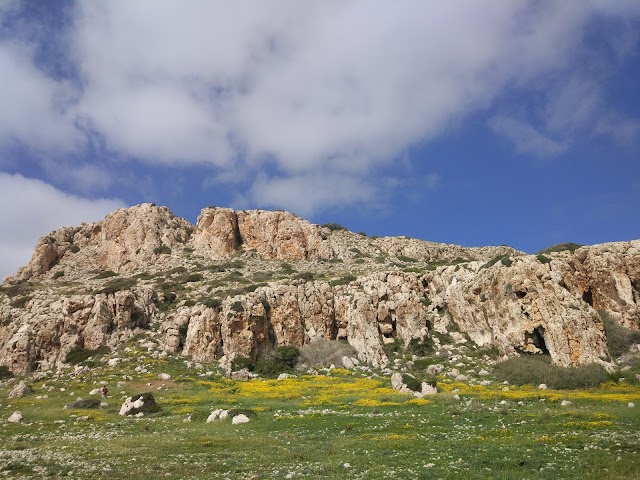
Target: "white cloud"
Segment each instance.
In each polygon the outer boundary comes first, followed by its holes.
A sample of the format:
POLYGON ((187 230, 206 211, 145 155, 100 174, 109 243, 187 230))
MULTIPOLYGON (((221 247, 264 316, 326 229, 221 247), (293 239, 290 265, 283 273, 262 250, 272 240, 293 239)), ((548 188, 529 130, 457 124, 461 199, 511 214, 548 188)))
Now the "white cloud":
POLYGON ((619 144, 627 146, 637 145, 638 139, 640 139, 640 121, 623 116, 614 112, 599 118, 593 131, 597 134, 607 136, 614 139, 619 144))
MULTIPOLYGON (((314 178, 346 178, 364 191, 372 191, 371 173, 396 161, 409 146, 432 139, 463 117, 491 105, 507 87, 530 88, 550 73, 565 79, 576 62, 576 52, 581 50, 586 26, 595 13, 621 18, 639 14, 636 1, 551 2, 521 1, 479 2, 472 0, 445 2, 363 0, 203 2, 199 1, 112 0, 108 2, 77 2, 66 39, 81 79, 73 89, 65 80, 50 78, 35 67, 27 47, 0 42, 0 74, 10 80, 0 96, 0 143, 9 139, 64 149, 78 149, 87 131, 99 137, 109 151, 153 164, 189 165, 204 164, 216 167, 210 178, 223 179, 241 170, 246 178, 261 171, 276 172, 261 180, 266 188, 253 188, 248 194, 254 202, 279 203, 286 208, 312 210, 324 204, 325 196, 275 192, 274 187, 295 189, 314 178)), ((567 145, 530 126, 527 119, 517 120, 498 115, 494 128, 508 136, 522 151, 548 157, 562 151, 567 145)), ((575 118, 563 118, 551 111, 580 100, 580 89, 567 88, 548 109, 549 131, 578 122, 593 124, 598 100, 598 85, 594 86, 594 104, 572 112, 575 118)), ((348 194, 344 187, 344 201, 365 202, 363 194, 348 194)), ((632 35, 622 42, 630 50, 632 35)))
POLYGON ((494 132, 508 139, 514 146, 517 152, 523 154, 528 154, 543 158, 557 156, 566 150, 568 146, 562 142, 556 141, 543 135, 531 125, 515 118, 500 115, 496 115, 490 120, 489 125, 494 132))
MULTIPOLYGON (((366 203, 370 206, 375 205, 380 194, 380 190, 364 182, 359 177, 331 174, 326 173, 275 178, 270 178, 264 175, 258 176, 251 187, 250 194, 252 198, 260 198, 262 203, 265 207, 280 208, 290 208, 294 205, 293 212, 304 217, 308 217, 316 210, 318 205, 322 205, 328 208, 366 203)), ((236 200, 236 208, 243 208, 246 199, 240 196, 236 200)), ((382 187, 385 182, 381 182, 382 187)))
POLYGON ((76 148, 82 140, 80 133, 74 126, 69 103, 73 95, 71 87, 65 81, 57 81, 49 78, 35 67, 31 60, 33 53, 31 47, 18 43, 0 43, 0 77, 2 81, 0 88, 0 146, 17 140, 41 152, 53 150, 66 153, 76 148))
POLYGON ((27 264, 39 238, 54 230, 63 226, 75 226, 83 222, 96 221, 115 209, 125 206, 121 201, 113 199, 89 199, 67 194, 42 181, 25 177, 18 174, 12 175, 0 172, 0 203, 4 206, 0 211, 0 279, 15 272, 19 267, 27 264))

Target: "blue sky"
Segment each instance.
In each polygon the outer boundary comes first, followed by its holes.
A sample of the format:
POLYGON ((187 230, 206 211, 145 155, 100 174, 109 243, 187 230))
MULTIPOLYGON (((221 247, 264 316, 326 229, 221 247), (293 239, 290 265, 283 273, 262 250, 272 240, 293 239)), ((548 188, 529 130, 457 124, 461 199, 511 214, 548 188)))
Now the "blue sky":
POLYGON ((561 241, 588 244, 640 238, 640 2, 634 0, 537 1, 400 1, 364 0, 207 2, 155 0, 93 2, 0 0, 0 278, 26 263, 38 238, 61 226, 98 220, 113 209, 145 202, 157 202, 194 223, 201 208, 210 205, 289 210, 317 223, 334 222, 371 235, 401 235, 468 246, 506 244, 531 253, 561 241))

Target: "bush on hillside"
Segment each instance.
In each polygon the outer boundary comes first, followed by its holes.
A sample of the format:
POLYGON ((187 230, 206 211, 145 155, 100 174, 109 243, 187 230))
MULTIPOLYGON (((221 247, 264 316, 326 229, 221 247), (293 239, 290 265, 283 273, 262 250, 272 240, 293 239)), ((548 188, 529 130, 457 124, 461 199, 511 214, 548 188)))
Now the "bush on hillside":
POLYGON ((607 344, 610 356, 615 359, 628 352, 630 348, 633 344, 640 343, 640 332, 629 329, 615 322, 606 310, 600 309, 598 311, 603 321, 607 338, 607 344))
POLYGON ((434 345, 433 340, 430 336, 427 336, 422 339, 416 338, 411 339, 407 347, 408 353, 421 357, 425 357, 433 353, 434 349, 434 345))
POLYGON ((538 252, 538 254, 545 254, 555 252, 568 251, 572 252, 583 246, 578 244, 570 242, 566 243, 560 243, 544 249, 538 252))
POLYGON ((596 387, 612 379, 607 372, 601 365, 591 364, 568 368, 552 364, 548 356, 536 355, 527 355, 527 356, 511 358, 495 365, 494 370, 495 375, 499 380, 508 382, 515 385, 535 385, 544 384, 553 389, 576 389, 596 387))
POLYGON ((1 365, 0 366, 0 380, 13 377, 13 373, 10 371, 8 367, 1 365))
POLYGON ((256 361, 253 367, 253 371, 264 376, 276 376, 280 374, 293 371, 300 355, 299 349, 293 346, 281 346, 259 357, 256 361))
POLYGON ((327 228, 332 231, 346 231, 347 229, 341 225, 336 223, 326 223, 321 226, 323 228, 327 228))
POLYGON ((355 349, 345 341, 341 340, 327 340, 319 338, 304 346, 300 350, 299 365, 303 364, 310 368, 327 367, 333 364, 338 367, 342 367, 342 357, 352 357, 356 355, 355 349))
POLYGON ((102 355, 109 353, 110 349, 107 346, 103 346, 96 349, 86 349, 77 347, 68 352, 65 358, 66 363, 74 364, 78 364, 86 361, 91 357, 102 355))

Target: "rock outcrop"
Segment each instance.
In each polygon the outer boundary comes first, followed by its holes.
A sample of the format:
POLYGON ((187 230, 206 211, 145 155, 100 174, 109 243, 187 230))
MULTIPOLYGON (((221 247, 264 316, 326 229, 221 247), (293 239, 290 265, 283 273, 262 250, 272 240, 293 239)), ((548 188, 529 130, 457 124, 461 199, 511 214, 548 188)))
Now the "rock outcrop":
POLYGON ((142 416, 146 414, 160 412, 160 407, 155 401, 153 394, 148 392, 130 397, 128 397, 122 405, 118 415, 125 416, 142 416))
POLYGON ((114 212, 98 223, 60 229, 41 239, 30 263, 8 279, 0 290, 0 363, 17 374, 60 366, 71 351, 81 349, 115 348, 137 333, 157 334, 165 351, 182 354, 201 362, 240 357, 254 358, 278 345, 304 346, 316 339, 345 340, 357 351, 358 361, 384 367, 388 361, 384 346, 396 342, 406 345, 439 332, 458 342, 470 341, 479 346, 495 348, 504 356, 523 354, 549 355, 555 364, 568 366, 609 360, 604 324, 597 310, 606 310, 613 321, 632 329, 640 329, 640 241, 611 243, 535 256, 506 247, 469 248, 402 238, 370 238, 337 228, 317 226, 286 212, 242 211, 210 207, 203 210, 195 227, 163 207, 146 204, 114 212))
POLYGON ((63 363, 67 354, 75 349, 81 348, 91 350, 106 346, 114 348, 132 336, 137 328, 148 329, 150 319, 156 309, 152 299, 152 291, 145 289, 139 289, 134 292, 129 290, 119 291, 112 294, 72 295, 68 297, 56 298, 49 292, 44 292, 31 301, 28 309, 18 309, 4 308, 0 313, 5 320, 0 331, 0 364, 7 366, 13 373, 24 373, 38 369, 46 370, 63 363))

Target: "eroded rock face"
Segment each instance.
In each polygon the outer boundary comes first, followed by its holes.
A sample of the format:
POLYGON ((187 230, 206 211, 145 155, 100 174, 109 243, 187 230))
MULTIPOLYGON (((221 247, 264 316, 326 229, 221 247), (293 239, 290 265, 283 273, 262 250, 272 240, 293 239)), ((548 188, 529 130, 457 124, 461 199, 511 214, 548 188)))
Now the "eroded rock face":
POLYGON ((529 256, 514 257, 508 267, 499 262, 485 269, 478 262, 466 268, 447 267, 432 276, 429 287, 429 295, 433 300, 433 308, 447 308, 456 324, 477 344, 496 346, 507 354, 517 351, 531 353, 548 353, 556 364, 567 366, 596 362, 608 358, 604 326, 596 310, 605 308, 618 323, 633 329, 640 328, 640 240, 583 247, 573 252, 550 253, 547 257, 529 256))
POLYGON ((299 260, 313 258, 333 258, 333 253, 328 243, 323 238, 319 227, 308 222, 288 212, 278 211, 251 210, 238 212, 238 227, 242 242, 246 249, 253 249, 260 255, 266 258, 289 260, 299 260))
POLYGON ((193 226, 185 220, 177 217, 166 207, 159 207, 152 204, 142 204, 134 207, 119 209, 108 215, 102 221, 73 228, 63 228, 53 232, 40 240, 29 264, 21 269, 13 276, 6 279, 7 283, 17 283, 48 272, 52 267, 59 264, 63 267, 67 265, 89 272, 95 270, 111 270, 117 272, 131 272, 145 269, 149 264, 153 264, 170 254, 173 249, 182 249, 193 231, 193 226))
POLYGON ((407 343, 413 338, 422 338, 428 334, 422 303, 423 297, 422 275, 406 273, 387 273, 361 278, 347 285, 332 287, 326 282, 298 282, 258 288, 255 292, 226 299, 219 308, 207 308, 201 305, 180 308, 174 315, 169 315, 162 325, 163 339, 167 350, 187 354, 199 361, 213 361, 223 354, 254 358, 264 351, 280 345, 292 345, 300 347, 318 338, 330 340, 345 339, 357 350, 359 359, 377 366, 386 364, 387 359, 382 347, 385 339, 393 340, 397 337, 407 343))
POLYGON ((100 222, 59 230, 40 240, 31 262, 6 283, 14 290, 0 292, 0 363, 16 373, 59 366, 72 348, 116 347, 141 329, 151 333, 150 324, 155 323, 164 349, 204 362, 240 356, 253 358, 278 345, 302 346, 318 338, 347 340, 357 352, 358 360, 382 367, 388 362, 383 345, 400 340, 406 346, 412 339, 424 339, 431 331, 448 332, 455 341, 465 341, 465 334, 477 345, 498 348, 503 355, 548 354, 556 364, 570 366, 608 359, 604 326, 596 310, 605 309, 615 321, 632 329, 640 329, 640 241, 605 244, 542 256, 527 256, 508 247, 467 248, 403 238, 373 238, 311 224, 287 212, 243 211, 209 207, 203 210, 196 227, 174 216, 167 208, 146 204, 113 212, 100 222), (246 286, 272 260, 296 261, 296 270, 320 268, 324 279, 342 276, 343 282, 306 281, 291 275, 254 285, 252 292, 240 294, 224 284, 223 278, 241 278, 246 286), (405 263, 405 268, 395 262, 385 264, 398 270, 375 272, 374 263, 391 255, 405 263), (95 278, 97 271, 108 269, 119 273, 114 285, 95 278), (69 293, 47 272, 67 271, 69 293), (232 271, 222 263, 250 263, 256 270, 232 271), (147 283, 137 283, 133 276, 139 272, 148 273, 147 283), (510 255, 509 261, 486 262, 497 255, 510 255), (241 262, 212 262, 233 256, 242 256, 241 262), (343 276, 352 268, 360 272, 359 278, 343 276), (184 301, 177 307, 170 303, 170 295, 184 301), (205 277, 210 266, 219 276, 205 277), (335 266, 340 265, 340 274, 332 274, 335 266))
POLYGON ((241 242, 240 234, 238 228, 238 219, 236 213, 231 209, 225 208, 209 207, 202 210, 197 222, 196 227, 191 243, 195 250, 206 257, 215 259, 228 257, 234 254, 240 246, 241 242))
POLYGON ((67 354, 75 348, 95 349, 101 346, 114 348, 132 336, 137 328, 148 328, 149 321, 155 310, 150 290, 138 289, 135 293, 131 291, 121 291, 114 294, 76 295, 60 299, 49 298, 45 293, 33 299, 28 310, 20 309, 12 309, 4 314, 13 319, 0 329, 0 364, 5 365, 15 373, 23 374, 38 369, 46 370, 62 364, 67 354))

